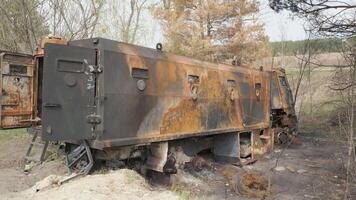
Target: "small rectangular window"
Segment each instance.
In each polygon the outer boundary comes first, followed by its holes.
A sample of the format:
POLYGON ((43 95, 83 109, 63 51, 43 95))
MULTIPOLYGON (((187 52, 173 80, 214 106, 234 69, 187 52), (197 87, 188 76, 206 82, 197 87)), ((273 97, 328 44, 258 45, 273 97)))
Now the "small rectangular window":
POLYGON ((82 61, 68 60, 58 60, 57 63, 57 70, 61 72, 69 72, 80 73, 84 72, 84 63, 82 61))
POLYGON ((279 76, 279 79, 282 86, 287 86, 287 81, 285 77, 281 76, 279 76))
POLYGON ((236 83, 235 80, 227 80, 227 83, 228 87, 236 87, 236 83))
POLYGON ((137 78, 148 79, 148 69, 142 68, 132 68, 131 75, 132 77, 137 78))
POLYGON ((16 65, 10 64, 9 67, 9 73, 12 74, 19 74, 26 75, 27 73, 27 66, 21 65, 16 65))
POLYGON ((200 82, 199 77, 200 76, 192 75, 188 75, 188 82, 194 84, 196 84, 200 82))
POLYGON ((261 89, 261 83, 256 83, 255 86, 256 89, 261 89))

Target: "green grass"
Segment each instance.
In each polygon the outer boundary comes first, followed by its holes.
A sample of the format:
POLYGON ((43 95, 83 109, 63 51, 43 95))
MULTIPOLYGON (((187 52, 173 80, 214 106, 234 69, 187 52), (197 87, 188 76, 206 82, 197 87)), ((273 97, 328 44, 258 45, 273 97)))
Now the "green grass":
POLYGON ((22 129, 14 129, 0 130, 0 140, 6 139, 17 138, 26 137, 27 135, 26 129, 24 128, 20 128, 22 129))
MULTIPOLYGON (((335 68, 328 67, 324 67, 322 68, 312 69, 311 71, 311 75, 320 74, 329 74, 335 71, 335 68)), ((301 72, 298 71, 301 70, 297 67, 289 67, 285 69, 286 71, 287 76, 293 75, 297 75, 301 72)), ((308 73, 308 69, 305 69, 304 73, 306 74, 308 73)))

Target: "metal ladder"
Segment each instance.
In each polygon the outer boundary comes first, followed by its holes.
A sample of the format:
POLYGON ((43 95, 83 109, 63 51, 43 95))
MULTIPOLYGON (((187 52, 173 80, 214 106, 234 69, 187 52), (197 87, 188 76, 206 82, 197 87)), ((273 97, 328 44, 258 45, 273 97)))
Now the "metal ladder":
POLYGON ((33 135, 32 140, 24 158, 23 162, 23 166, 22 167, 24 171, 26 166, 26 165, 30 163, 30 162, 41 163, 44 161, 45 156, 48 146, 49 142, 47 141, 44 142, 46 143, 42 143, 38 141, 37 140, 38 135, 40 131, 39 130, 35 130, 34 132, 33 130, 33 135), (41 157, 31 157, 30 155, 34 146, 42 146, 42 150, 40 156, 41 157))

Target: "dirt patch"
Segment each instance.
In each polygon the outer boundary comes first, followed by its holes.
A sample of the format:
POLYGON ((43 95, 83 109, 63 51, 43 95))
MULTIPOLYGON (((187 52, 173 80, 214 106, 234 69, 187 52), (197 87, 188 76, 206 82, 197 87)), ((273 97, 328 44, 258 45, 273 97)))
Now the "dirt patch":
POLYGON ((302 142, 300 138, 296 137, 292 137, 291 142, 292 145, 302 145, 302 142))
MULTIPOLYGON (((21 166, 23 158, 31 141, 31 137, 27 134, 25 130, 21 129, 15 129, 11 130, 5 131, 0 131, 0 193, 2 194, 10 192, 16 192, 25 190, 32 186, 37 182, 50 175, 62 175, 66 174, 66 171, 64 163, 62 159, 49 159, 41 165, 35 166, 31 169, 31 173, 27 174, 23 173, 21 166)), ((39 152, 38 148, 34 150, 39 152)))
POLYGON ((19 193, 13 194, 9 194, 3 199, 13 200, 22 199, 47 200, 49 197, 57 199, 94 199, 98 200, 115 199, 130 199, 134 200, 139 199, 176 200, 180 199, 178 195, 170 191, 162 191, 155 189, 155 190, 147 183, 146 179, 133 170, 121 169, 122 170, 112 171, 106 174, 90 175, 76 179, 62 185, 58 185, 61 179, 66 178, 62 176, 54 176, 52 175, 39 182, 31 188, 19 193))
POLYGON ((185 191, 194 191, 194 196, 203 196, 203 199, 262 199, 294 200, 315 199, 342 199, 345 187, 345 170, 344 166, 347 149, 345 144, 339 143, 332 139, 319 134, 303 134, 295 138, 291 145, 285 150, 277 146, 274 151, 259 158, 255 164, 239 167, 228 164, 213 163, 214 167, 206 167, 206 165, 199 165, 198 170, 192 171, 181 171, 176 175, 175 188, 185 191), (271 170, 276 164, 278 159, 278 166, 282 167, 286 170, 279 171, 271 170))

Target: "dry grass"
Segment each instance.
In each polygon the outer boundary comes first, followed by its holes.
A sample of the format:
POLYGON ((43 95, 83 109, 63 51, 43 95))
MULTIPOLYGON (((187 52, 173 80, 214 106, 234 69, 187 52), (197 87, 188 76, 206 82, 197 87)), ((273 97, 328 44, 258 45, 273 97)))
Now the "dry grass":
MULTIPOLYGON (((262 60, 257 61, 251 65, 254 67, 264 66, 266 69, 270 69, 273 63, 274 68, 278 67, 289 68, 293 68, 297 67, 302 57, 301 55, 296 55, 298 56, 292 56, 276 57, 272 58, 272 57, 262 59, 262 60)), ((345 64, 345 61, 341 53, 325 53, 323 54, 319 54, 312 56, 311 63, 315 63, 319 65, 310 65, 313 67, 317 67, 320 65, 331 66, 341 65, 345 64)), ((328 67, 323 67, 322 66, 323 70, 330 69, 332 69, 328 67)))

